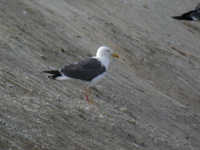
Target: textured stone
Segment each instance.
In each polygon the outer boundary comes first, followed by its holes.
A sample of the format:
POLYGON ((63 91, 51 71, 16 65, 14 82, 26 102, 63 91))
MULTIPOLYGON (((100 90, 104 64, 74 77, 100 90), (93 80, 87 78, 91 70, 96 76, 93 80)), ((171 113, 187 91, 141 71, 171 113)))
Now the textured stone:
POLYGON ((176 0, 161 1, 157 0, 82 0, 0 0, 0 150, 67 150, 139 150, 199 150, 200 144, 200 28, 199 22, 180 22, 170 18, 194 7, 198 1, 176 0), (92 89, 95 105, 88 105, 83 96, 83 90, 84 84, 78 81, 70 81, 62 82, 49 80, 41 71, 59 67, 71 62, 77 61, 95 54, 97 48, 102 45, 107 45, 121 55, 119 60, 113 60, 108 73, 104 80, 92 89))

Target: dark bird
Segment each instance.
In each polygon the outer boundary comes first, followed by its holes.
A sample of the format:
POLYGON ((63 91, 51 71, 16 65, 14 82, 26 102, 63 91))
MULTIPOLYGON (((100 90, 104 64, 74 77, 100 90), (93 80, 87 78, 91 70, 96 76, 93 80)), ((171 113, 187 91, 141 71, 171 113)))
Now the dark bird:
POLYGON ((59 70, 50 70, 44 71, 42 72, 47 73, 51 75, 47 77, 51 78, 49 79, 59 80, 78 79, 86 82, 89 83, 85 89, 85 94, 86 100, 90 103, 94 102, 93 101, 89 96, 90 96, 90 87, 96 84, 105 74, 108 68, 110 61, 110 56, 116 57, 118 58, 119 56, 115 53, 113 53, 113 50, 108 47, 104 46, 101 46, 97 51, 96 56, 85 59, 77 63, 70 64, 65 66, 59 70))
POLYGON ((196 21, 200 20, 200 3, 199 3, 194 10, 192 10, 183 14, 179 16, 173 16, 172 18, 179 20, 195 21, 196 21))

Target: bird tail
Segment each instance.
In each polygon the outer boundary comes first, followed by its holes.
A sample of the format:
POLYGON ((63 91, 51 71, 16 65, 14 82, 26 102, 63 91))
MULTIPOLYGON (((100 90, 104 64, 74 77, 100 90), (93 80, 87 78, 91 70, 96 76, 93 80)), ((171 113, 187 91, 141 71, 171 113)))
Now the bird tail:
POLYGON ((57 78, 62 77, 62 74, 57 70, 47 70, 42 72, 50 74, 52 75, 48 76, 48 78, 56 80, 57 78))

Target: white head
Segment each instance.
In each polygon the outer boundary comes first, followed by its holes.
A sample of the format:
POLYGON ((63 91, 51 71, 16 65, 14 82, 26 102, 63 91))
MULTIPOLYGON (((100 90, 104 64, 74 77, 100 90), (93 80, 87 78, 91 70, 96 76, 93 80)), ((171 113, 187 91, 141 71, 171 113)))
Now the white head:
POLYGON ((98 48, 96 55, 96 59, 97 57, 106 67, 107 69, 110 61, 109 60, 110 56, 116 57, 119 58, 118 54, 112 52, 114 51, 110 48, 105 46, 100 46, 102 47, 98 48))
POLYGON ((112 52, 114 51, 110 48, 105 46, 102 46, 98 48, 96 55, 96 57, 101 58, 101 57, 108 58, 111 56, 116 57, 118 58, 119 56, 115 53, 112 52))

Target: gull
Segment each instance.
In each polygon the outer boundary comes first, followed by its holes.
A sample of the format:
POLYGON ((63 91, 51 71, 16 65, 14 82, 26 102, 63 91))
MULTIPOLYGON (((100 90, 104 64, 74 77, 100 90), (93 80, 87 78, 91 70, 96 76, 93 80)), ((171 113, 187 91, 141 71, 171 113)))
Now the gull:
POLYGON ((194 10, 192 10, 183 14, 179 16, 173 16, 172 18, 179 20, 185 20, 192 21, 196 21, 200 20, 200 3, 199 3, 194 10))
POLYGON ((112 49, 106 46, 103 46, 99 47, 96 53, 96 56, 90 57, 80 61, 80 62, 70 64, 66 65, 62 68, 57 70, 47 70, 42 72, 50 74, 48 77, 51 79, 58 80, 64 80, 77 79, 89 83, 85 88, 85 95, 84 93, 87 102, 89 103, 93 103, 93 99, 90 98, 90 87, 94 86, 94 85, 102 79, 105 75, 108 69, 110 62, 110 58, 111 56, 117 58, 119 58, 119 55, 115 53, 114 53, 112 49))

